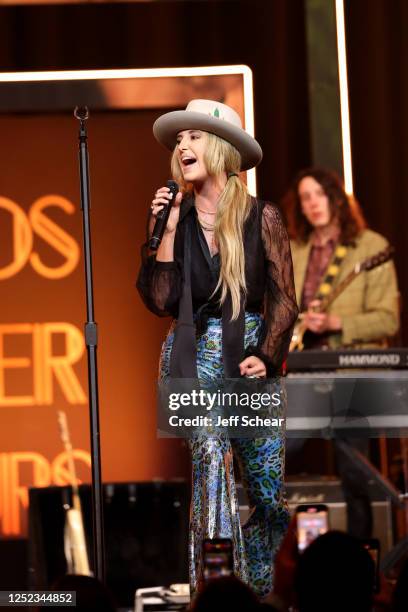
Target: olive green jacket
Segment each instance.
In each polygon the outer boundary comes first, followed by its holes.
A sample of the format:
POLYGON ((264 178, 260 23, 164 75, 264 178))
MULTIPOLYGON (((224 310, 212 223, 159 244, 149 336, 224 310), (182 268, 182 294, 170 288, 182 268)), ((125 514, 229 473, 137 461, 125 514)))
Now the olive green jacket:
MULTIPOLYGON (((399 328, 399 296, 395 268, 392 260, 372 270, 360 273, 343 292, 336 298, 327 311, 341 317, 342 323, 342 333, 332 334, 329 339, 330 347, 351 346, 365 348, 385 345, 386 339, 396 334, 399 328)), ((386 239, 378 233, 367 229, 362 232, 356 240, 356 247, 350 247, 341 265, 340 271, 334 282, 334 287, 345 278, 355 265, 385 249, 388 245, 386 239)), ((291 244, 297 301, 300 306, 304 281, 312 242, 302 243, 292 241, 291 244)))

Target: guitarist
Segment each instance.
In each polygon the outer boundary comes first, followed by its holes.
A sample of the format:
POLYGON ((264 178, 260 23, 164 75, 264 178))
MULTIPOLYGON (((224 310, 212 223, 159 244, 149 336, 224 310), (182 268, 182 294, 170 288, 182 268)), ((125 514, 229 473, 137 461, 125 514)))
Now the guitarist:
MULTIPOLYGON (((336 299, 325 312, 319 312, 320 300, 327 295, 357 264, 385 249, 388 243, 383 236, 367 228, 366 223, 358 203, 346 193, 339 177, 332 171, 320 168, 310 168, 302 171, 296 176, 283 202, 291 243, 296 293, 303 323, 307 330, 304 336, 305 348, 375 348, 387 346, 388 339, 397 333, 399 327, 398 292, 395 268, 391 260, 371 271, 365 271, 358 275, 336 299)), ((347 457, 336 447, 336 459, 347 505, 348 525, 349 531, 358 537, 370 537, 372 526, 371 509, 365 479, 347 457)), ((368 456, 368 439, 361 440, 351 439, 351 444, 368 456)), ((287 444, 287 452, 293 446, 301 441, 292 439, 293 444, 287 444)))

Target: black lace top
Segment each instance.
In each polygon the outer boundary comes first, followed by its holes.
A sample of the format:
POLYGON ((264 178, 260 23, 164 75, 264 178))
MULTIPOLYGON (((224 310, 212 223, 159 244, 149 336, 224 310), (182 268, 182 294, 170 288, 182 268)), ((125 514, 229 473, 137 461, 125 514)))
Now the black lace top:
MULTIPOLYGON (((244 307, 246 311, 261 312, 263 316, 263 329, 257 346, 251 346, 245 352, 245 356, 256 355, 265 362, 268 377, 279 371, 286 356, 298 312, 294 287, 292 263, 289 241, 279 210, 276 206, 253 198, 251 212, 244 226, 244 244, 247 293, 244 307)), ((216 286, 219 273, 220 259, 218 254, 211 258, 206 240, 199 224, 193 198, 185 197, 181 205, 180 218, 176 231, 173 262, 157 262, 154 254, 149 253, 147 242, 142 246, 142 263, 137 283, 138 290, 147 307, 156 315, 178 317, 185 273, 183 260, 185 227, 189 222, 191 237, 191 299, 195 322, 199 333, 204 331, 208 316, 222 316, 222 309, 217 302, 220 293, 208 300, 216 286)), ((148 216, 148 239, 155 220, 148 216)), ((243 337, 234 340, 243 344, 243 337)), ((241 359, 239 350, 236 358, 241 359)))

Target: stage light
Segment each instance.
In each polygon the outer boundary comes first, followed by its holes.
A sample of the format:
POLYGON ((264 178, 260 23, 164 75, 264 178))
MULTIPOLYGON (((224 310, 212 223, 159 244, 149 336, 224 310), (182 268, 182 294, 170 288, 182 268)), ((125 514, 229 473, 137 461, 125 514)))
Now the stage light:
POLYGON ((336 30, 338 57, 339 85, 340 91, 341 126, 342 138, 343 166, 345 189, 348 194, 353 194, 353 183, 352 160, 349 109, 346 46, 345 24, 344 17, 344 4, 343 0, 336 0, 335 4, 336 18, 336 30))
MULTIPOLYGON (((167 68, 143 69, 131 69, 60 71, 26 72, 18 72, 0 73, 0 83, 44 82, 49 81, 70 81, 93 80, 102 80, 175 77, 219 76, 226 75, 242 75, 243 81, 244 107, 244 117, 245 129, 254 137, 254 112, 252 71, 247 65, 226 65, 222 66, 183 67, 167 68)), ((247 185, 251 194, 256 195, 256 170, 252 169, 247 172, 247 185)))

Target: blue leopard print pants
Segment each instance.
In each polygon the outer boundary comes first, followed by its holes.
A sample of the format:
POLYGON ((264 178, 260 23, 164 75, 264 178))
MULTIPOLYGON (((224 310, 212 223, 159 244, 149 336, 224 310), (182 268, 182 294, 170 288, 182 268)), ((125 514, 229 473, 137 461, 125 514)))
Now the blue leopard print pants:
MULTIPOLYGON (((280 429, 270 437, 261 439, 240 438, 230 439, 223 433, 212 435, 198 434, 189 440, 192 459, 192 496, 190 518, 189 565, 191 593, 195 593, 202 578, 202 543, 205 538, 230 538, 233 543, 234 573, 253 588, 259 596, 266 596, 273 588, 273 559, 289 523, 289 514, 284 492, 284 429, 280 429), (248 520, 241 527, 239 515, 233 465, 233 454, 239 467, 242 483, 246 490, 251 512, 248 520)), ((202 384, 223 376, 221 319, 210 317, 205 334, 197 338, 197 364, 198 376, 202 384)), ((261 315, 254 313, 245 313, 245 347, 257 344, 262 322, 261 315)), ((174 321, 162 348, 159 370, 159 378, 168 377, 171 349, 174 337, 174 321)), ((286 402, 280 379, 275 379, 274 392, 280 392, 282 401, 286 402)), ((285 405, 281 414, 285 417, 285 405)))

